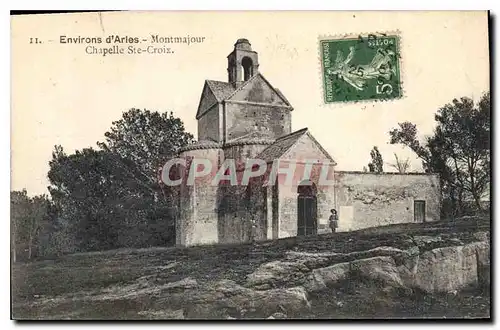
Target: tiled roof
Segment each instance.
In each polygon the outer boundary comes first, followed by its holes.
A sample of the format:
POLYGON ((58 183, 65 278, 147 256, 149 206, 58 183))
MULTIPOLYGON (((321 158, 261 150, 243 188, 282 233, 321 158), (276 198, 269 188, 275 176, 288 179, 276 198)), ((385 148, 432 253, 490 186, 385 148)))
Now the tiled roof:
POLYGON ((268 84, 271 89, 275 91, 278 95, 291 110, 293 110, 289 102, 281 92, 273 87, 265 78, 261 73, 257 73, 239 85, 239 87, 232 83, 212 80, 205 80, 205 84, 214 95, 216 100, 211 100, 211 102, 206 102, 207 104, 203 103, 204 97, 203 93, 202 95, 196 117, 198 119, 209 109, 217 103, 221 103, 226 100, 230 99, 240 90, 244 88, 254 80, 260 77, 268 84), (203 107, 201 108, 202 103, 203 107))
POLYGON ((205 149, 213 149, 220 148, 221 144, 215 141, 209 140, 200 140, 181 148, 180 148, 179 152, 190 150, 205 149))
POLYGON ((231 83, 219 81, 210 80, 206 80, 207 84, 214 94, 217 100, 220 102, 226 99, 235 91, 235 87, 231 83))
POLYGON ((267 162, 273 161, 274 159, 278 159, 288 150, 292 147, 299 138, 307 132, 307 128, 306 128, 293 132, 287 135, 283 136, 276 140, 273 144, 269 146, 261 152, 257 158, 261 159, 267 162))

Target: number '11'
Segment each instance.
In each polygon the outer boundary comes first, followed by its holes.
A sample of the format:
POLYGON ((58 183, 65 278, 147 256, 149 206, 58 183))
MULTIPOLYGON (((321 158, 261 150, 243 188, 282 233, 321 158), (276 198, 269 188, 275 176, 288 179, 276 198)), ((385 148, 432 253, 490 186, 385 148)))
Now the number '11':
POLYGON ((39 44, 40 42, 38 38, 36 36, 35 38, 31 37, 30 38, 30 44, 39 44))

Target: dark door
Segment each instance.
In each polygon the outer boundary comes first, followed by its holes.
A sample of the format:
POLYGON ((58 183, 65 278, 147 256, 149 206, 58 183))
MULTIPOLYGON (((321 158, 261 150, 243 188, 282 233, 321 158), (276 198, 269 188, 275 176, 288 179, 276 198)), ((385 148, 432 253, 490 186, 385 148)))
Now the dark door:
POLYGON ((425 206, 425 201, 421 200, 415 200, 414 203, 414 221, 417 222, 425 222, 425 210, 426 204, 425 206))
POLYGON ((297 234, 298 236, 309 235, 313 235, 317 233, 316 204, 316 196, 306 196, 298 195, 298 211, 297 234))
POLYGON ((272 235, 273 239, 277 239, 279 236, 279 225, 278 227, 279 221, 278 214, 279 210, 278 191, 278 185, 276 182, 272 187, 272 235))

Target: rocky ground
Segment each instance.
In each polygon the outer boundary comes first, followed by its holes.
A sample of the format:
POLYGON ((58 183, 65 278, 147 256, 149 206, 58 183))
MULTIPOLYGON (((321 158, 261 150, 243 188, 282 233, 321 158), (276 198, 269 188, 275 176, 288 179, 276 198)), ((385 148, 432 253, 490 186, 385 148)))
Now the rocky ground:
POLYGON ((267 319, 296 318, 330 319, 335 318, 490 318, 490 248, 489 219, 469 218, 454 222, 396 225, 352 232, 284 239, 253 244, 182 248, 157 248, 98 252, 69 255, 58 259, 14 265, 12 269, 13 319, 182 319, 201 318, 234 319, 262 318, 267 319))

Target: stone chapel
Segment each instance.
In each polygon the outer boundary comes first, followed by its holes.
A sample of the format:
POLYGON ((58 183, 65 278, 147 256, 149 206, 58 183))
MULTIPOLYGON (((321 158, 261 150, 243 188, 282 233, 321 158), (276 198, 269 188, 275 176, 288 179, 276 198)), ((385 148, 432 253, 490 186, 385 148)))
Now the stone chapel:
MULTIPOLYGON (((292 132, 291 123, 293 107, 283 93, 269 82, 259 70, 259 57, 247 39, 237 39, 232 51, 227 57, 228 82, 209 80, 205 81, 196 114, 198 125, 198 142, 181 149, 179 156, 190 162, 197 157, 207 159, 220 166, 227 157, 242 162, 250 158, 262 159, 270 166, 276 159, 282 164, 304 165, 306 160, 315 159, 320 164, 328 164, 328 179, 335 181, 334 185, 318 185, 318 169, 314 165, 308 180, 301 180, 302 175, 298 173, 291 184, 284 184, 280 173, 274 185, 263 185, 264 176, 253 180, 248 186, 221 184, 217 186, 197 182, 193 185, 182 184, 179 189, 178 212, 176 219, 176 244, 182 246, 205 244, 247 242, 251 240, 266 240, 301 235, 313 235, 329 232, 328 221, 331 209, 337 209, 339 216, 339 232, 402 222, 417 222, 438 220, 440 211, 440 196, 439 179, 436 175, 419 173, 404 174, 394 173, 375 173, 335 171, 336 162, 306 128, 292 132)), ((184 178, 190 169, 188 165, 178 171, 184 178)))

